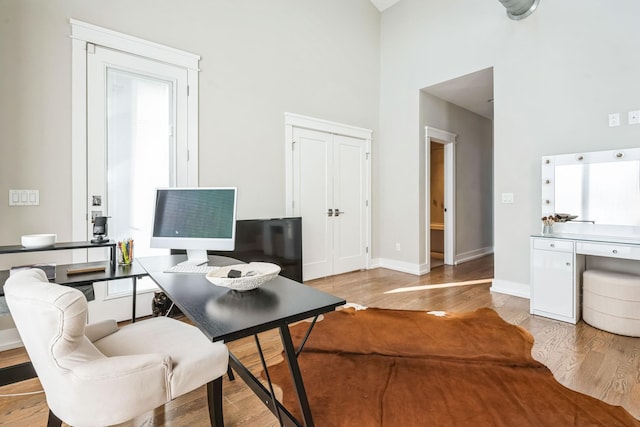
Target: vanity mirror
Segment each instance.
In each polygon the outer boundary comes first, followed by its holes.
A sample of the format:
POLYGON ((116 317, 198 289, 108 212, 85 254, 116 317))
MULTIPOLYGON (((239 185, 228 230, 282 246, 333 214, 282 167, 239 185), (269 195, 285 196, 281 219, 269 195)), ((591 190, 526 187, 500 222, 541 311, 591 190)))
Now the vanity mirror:
POLYGON ((560 214, 574 222, 588 223, 596 225, 631 226, 635 227, 640 226, 640 148, 627 149, 547 156, 542 157, 542 216, 560 214))

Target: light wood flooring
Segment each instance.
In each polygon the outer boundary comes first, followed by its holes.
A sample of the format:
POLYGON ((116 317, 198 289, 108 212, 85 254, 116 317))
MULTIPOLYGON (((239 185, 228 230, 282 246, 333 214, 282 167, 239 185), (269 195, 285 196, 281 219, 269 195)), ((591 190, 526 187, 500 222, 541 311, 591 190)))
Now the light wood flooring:
MULTIPOLYGON (((595 329, 581 322, 573 325, 529 314, 529 300, 490 292, 490 283, 466 284, 460 283, 493 278, 493 258, 489 256, 453 267, 445 266, 436 268, 429 274, 420 277, 384 269, 357 272, 311 281, 308 285, 365 306, 398 309, 469 311, 481 307, 493 307, 506 321, 523 326, 536 337, 532 355, 551 369, 558 381, 570 388, 626 408, 635 418, 640 418, 640 338, 623 337, 595 329), (437 285, 456 282, 457 286, 428 288, 427 285, 437 285)), ((277 427, 276 419, 240 379, 230 383, 225 376, 223 408, 226 426, 277 427)), ((203 387, 164 406, 141 416, 122 426, 207 426, 206 393, 203 387)), ((33 395, 0 398, 0 425, 25 426, 45 425, 48 409, 42 393, 33 395)), ((257 375, 261 369, 252 338, 229 343, 229 348, 257 375)), ((259 335, 269 365, 282 360, 278 333, 270 332, 259 335)), ((35 379, 0 388, 1 395, 42 390, 39 383, 35 379)), ((22 350, 11 350, 0 353, 0 366, 7 366, 27 359, 22 350)))

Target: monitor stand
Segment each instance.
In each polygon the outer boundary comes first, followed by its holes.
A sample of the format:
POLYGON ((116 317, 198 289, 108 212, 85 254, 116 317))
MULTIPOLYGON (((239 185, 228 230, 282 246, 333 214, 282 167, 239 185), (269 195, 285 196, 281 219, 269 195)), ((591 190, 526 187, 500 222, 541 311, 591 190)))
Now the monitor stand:
POLYGON ((180 263, 177 265, 199 265, 208 264, 208 256, 206 250, 187 250, 187 260, 180 263))

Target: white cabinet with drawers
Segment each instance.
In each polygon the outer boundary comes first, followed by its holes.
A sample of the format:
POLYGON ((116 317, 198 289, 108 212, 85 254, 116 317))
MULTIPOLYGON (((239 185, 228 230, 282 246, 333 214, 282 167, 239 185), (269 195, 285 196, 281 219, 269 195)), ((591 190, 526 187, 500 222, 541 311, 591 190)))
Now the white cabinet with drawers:
POLYGON ((531 238, 531 302, 530 313, 568 322, 575 324, 580 317, 579 290, 580 275, 583 267, 576 268, 575 243, 571 241, 545 238, 531 238))
MULTIPOLYGON (((609 237, 586 235, 555 234, 531 236, 531 275, 530 279, 531 289, 530 313, 576 324, 581 316, 581 306, 582 272, 591 265, 596 263, 595 257, 600 260, 612 259, 627 260, 631 262, 640 261, 640 242, 637 238, 609 237)), ((609 264, 607 270, 615 271, 619 264, 609 264)))

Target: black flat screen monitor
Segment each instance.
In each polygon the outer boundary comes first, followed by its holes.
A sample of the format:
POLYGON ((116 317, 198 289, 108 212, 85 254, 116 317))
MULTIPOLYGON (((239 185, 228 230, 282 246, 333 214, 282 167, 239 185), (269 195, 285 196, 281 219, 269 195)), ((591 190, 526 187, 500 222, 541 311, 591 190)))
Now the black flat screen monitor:
POLYGON ((257 261, 274 263, 280 266, 282 276, 302 283, 302 240, 301 217, 291 217, 289 218, 257 219, 241 220, 237 221, 236 246, 234 251, 229 256, 246 262, 257 261))
MULTIPOLYGON (((208 250, 208 255, 217 255, 230 257, 245 262, 269 262, 279 265, 281 269, 280 275, 301 283, 303 279, 302 240, 302 232, 301 217, 287 217, 283 218, 236 220, 236 240, 235 249, 230 252, 208 250)), ((173 250, 170 252, 174 254, 185 253, 181 250, 173 250)))

